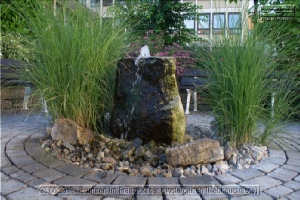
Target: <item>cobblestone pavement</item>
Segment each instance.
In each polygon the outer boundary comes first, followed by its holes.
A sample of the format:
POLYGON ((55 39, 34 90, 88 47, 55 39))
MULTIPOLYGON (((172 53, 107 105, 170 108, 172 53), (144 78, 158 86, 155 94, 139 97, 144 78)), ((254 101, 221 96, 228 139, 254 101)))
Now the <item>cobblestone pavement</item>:
MULTIPOLYGON (((3 114, 1 118, 1 200, 6 199, 83 199, 171 199, 173 200, 180 199, 260 199, 264 200, 271 199, 300 199, 300 123, 292 122, 286 128, 287 133, 280 135, 281 137, 273 142, 269 151, 270 155, 267 159, 247 169, 234 171, 229 173, 212 177, 208 176, 186 178, 132 177, 126 176, 119 174, 110 174, 104 178, 101 178, 101 173, 90 168, 84 169, 64 162, 54 158, 42 151, 39 145, 39 138, 44 138, 45 128, 49 122, 45 116, 35 114, 29 115, 15 114, 3 114), (230 184, 236 190, 255 185, 259 186, 259 195, 240 195, 228 194, 220 189, 222 185, 228 189, 230 184), (57 187, 53 186, 65 186, 61 192, 55 195, 47 194, 40 194, 48 190, 52 190, 55 194, 57 187), (135 187, 145 188, 140 190, 134 193, 131 189, 135 187), (162 189, 159 194, 153 194, 156 188, 162 189), (152 195, 143 195, 143 192, 148 192, 152 192, 152 195), (130 194, 122 197, 119 193, 127 193, 126 192, 130 194), (87 191, 82 195, 78 194, 78 191, 87 191), (208 194, 204 191, 210 191, 215 194, 208 194), (49 187, 39 187, 46 184, 49 187), (72 194, 65 194, 64 192, 74 193, 72 194), (166 189, 160 186, 168 186, 166 189), (186 191, 191 192, 185 194, 186 191), (193 187, 197 189, 192 190, 193 187)), ((200 118, 202 123, 207 123, 212 119, 209 115, 196 113, 189 116, 188 120, 196 120, 200 118)))

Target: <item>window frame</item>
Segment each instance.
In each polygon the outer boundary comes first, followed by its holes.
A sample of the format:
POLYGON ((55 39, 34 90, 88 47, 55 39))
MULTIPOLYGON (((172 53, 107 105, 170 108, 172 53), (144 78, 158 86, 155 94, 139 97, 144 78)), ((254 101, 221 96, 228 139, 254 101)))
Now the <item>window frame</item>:
POLYGON ((199 16, 197 20, 197 33, 200 34, 210 34, 211 22, 211 14, 209 13, 203 13, 199 14, 199 16), (201 27, 198 25, 202 24, 199 22, 203 20, 199 20, 201 19, 199 18, 204 16, 207 16, 208 17, 208 21, 204 23, 207 23, 208 27, 206 28, 201 27))
POLYGON ((225 31, 226 27, 226 13, 224 12, 215 12, 217 13, 213 13, 212 16, 212 33, 215 34, 220 34, 225 31), (222 26, 223 24, 223 28, 221 25, 221 28, 216 28, 214 27, 215 23, 215 16, 219 16, 217 15, 222 16, 223 16, 223 21, 224 19, 222 26))
POLYGON ((240 12, 229 12, 228 15, 227 19, 228 21, 228 31, 231 33, 239 33, 239 32, 242 28, 242 13, 240 12), (230 16, 235 16, 233 15, 237 15, 239 16, 238 20, 240 21, 238 21, 234 24, 239 26, 235 27, 237 26, 233 27, 230 27, 231 23, 229 22, 233 20, 230 19, 230 16))

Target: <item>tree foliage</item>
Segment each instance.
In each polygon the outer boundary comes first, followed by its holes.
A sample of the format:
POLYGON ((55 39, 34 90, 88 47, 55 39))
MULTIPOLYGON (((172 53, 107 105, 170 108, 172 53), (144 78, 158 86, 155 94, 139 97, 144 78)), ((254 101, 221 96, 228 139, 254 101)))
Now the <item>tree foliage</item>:
POLYGON ((179 0, 166 0, 164 1, 151 1, 148 3, 137 1, 126 1, 126 6, 117 6, 116 16, 122 18, 126 18, 134 21, 134 28, 139 35, 142 36, 146 35, 149 30, 153 31, 154 34, 158 34, 162 35, 164 40, 165 44, 171 44, 174 42, 184 44, 194 40, 198 39, 194 29, 187 29, 184 23, 184 20, 195 19, 197 18, 197 12, 202 6, 197 6, 190 3, 180 3, 179 0))

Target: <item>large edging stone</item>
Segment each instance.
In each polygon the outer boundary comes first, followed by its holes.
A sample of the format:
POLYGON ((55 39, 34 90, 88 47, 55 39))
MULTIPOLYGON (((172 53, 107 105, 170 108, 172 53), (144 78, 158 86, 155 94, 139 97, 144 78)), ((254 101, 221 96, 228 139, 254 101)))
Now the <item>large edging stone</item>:
POLYGON ((224 154, 223 150, 220 146, 218 141, 213 140, 205 138, 206 139, 197 140, 180 146, 176 147, 167 148, 166 151, 167 160, 168 164, 174 166, 174 167, 179 166, 183 166, 201 164, 206 164, 214 162, 223 160, 224 158, 224 154))

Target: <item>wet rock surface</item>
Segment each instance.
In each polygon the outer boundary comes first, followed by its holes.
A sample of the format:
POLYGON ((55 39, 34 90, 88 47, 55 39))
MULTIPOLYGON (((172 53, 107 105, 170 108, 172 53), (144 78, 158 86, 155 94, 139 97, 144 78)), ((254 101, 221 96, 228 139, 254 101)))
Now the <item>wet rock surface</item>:
POLYGON ((114 100, 114 105, 111 122, 111 129, 113 137, 124 138, 128 140, 139 138, 144 141, 148 141, 152 140, 163 143, 170 144, 175 141, 181 143, 184 141, 184 137, 186 125, 186 120, 177 85, 175 59, 171 57, 151 57, 139 59, 138 65, 135 65, 134 59, 129 58, 120 60, 118 64, 118 69, 116 75, 115 93, 114 100))

